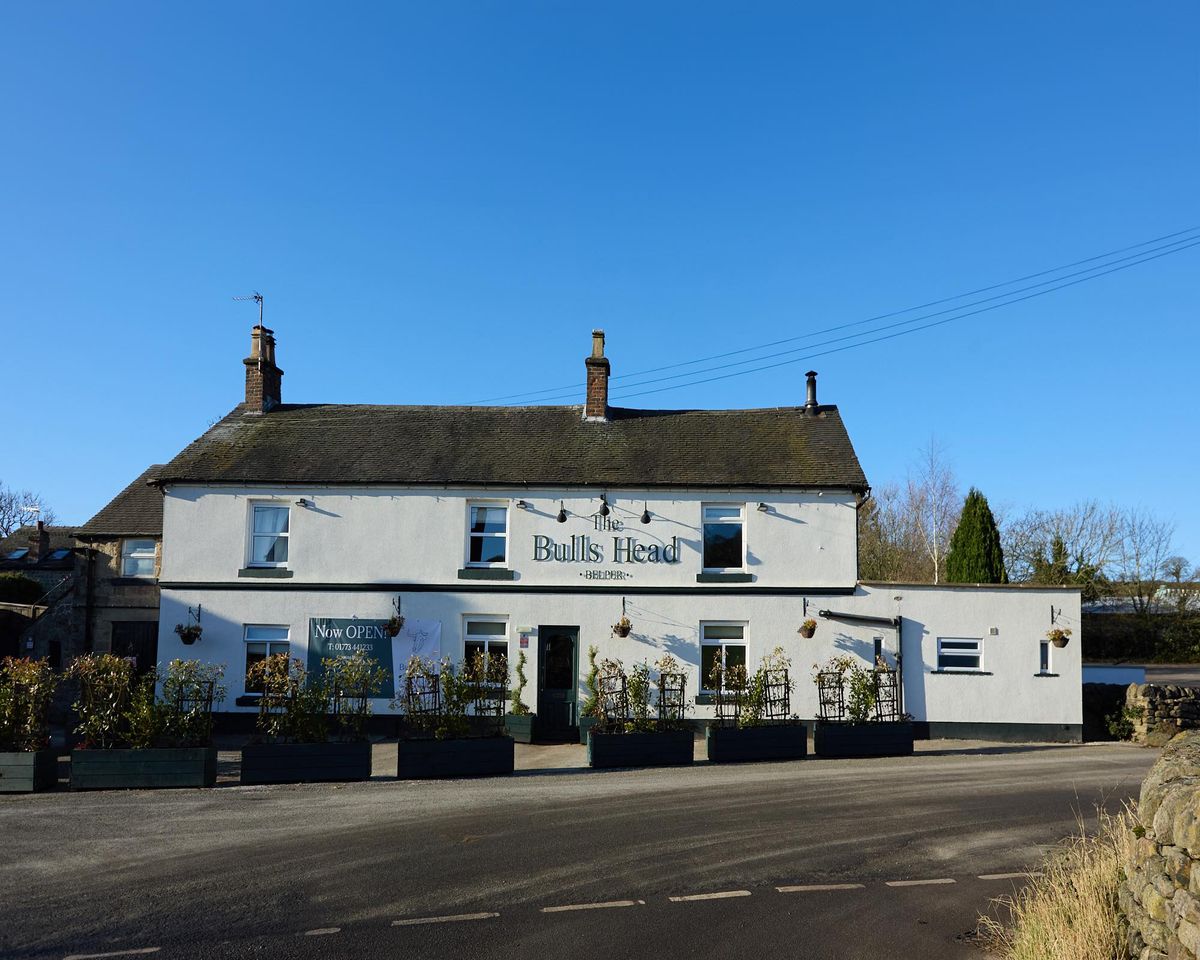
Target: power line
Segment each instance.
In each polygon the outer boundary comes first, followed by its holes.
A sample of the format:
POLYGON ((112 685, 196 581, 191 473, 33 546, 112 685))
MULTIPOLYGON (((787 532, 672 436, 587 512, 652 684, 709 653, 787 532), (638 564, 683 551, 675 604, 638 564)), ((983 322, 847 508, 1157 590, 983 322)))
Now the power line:
MULTIPOLYGON (((1136 261, 1117 266, 1053 287, 955 316, 948 317, 923 325, 874 338, 753 368, 688 382, 636 392, 620 394, 616 399, 640 396, 732 378, 792 364, 835 353, 892 339, 990 311, 1038 297, 1112 273, 1117 272, 1200 245, 1200 238, 1195 238, 1185 246, 1157 253, 1136 261)), ((858 336, 865 336, 876 331, 869 331, 858 336)))
MULTIPOLYGON (((1200 225, 1189 228, 1072 262, 959 294, 860 320, 812 331, 808 333, 692 360, 679 362, 611 377, 612 381, 626 380, 650 374, 758 351, 853 327, 875 322, 984 293, 1100 260, 1106 260, 1125 252, 1171 240, 1200 230, 1200 225)), ((536 398, 551 399, 567 390, 573 392, 585 385, 577 383, 569 385, 488 398, 480 403, 521 398, 536 398)), ((744 362, 750 363, 757 362, 769 357, 756 357, 744 362)), ((688 376, 708 371, 692 371, 679 376, 688 376)), ((1065 278, 1060 277, 1045 283, 1053 283, 1065 278)), ((657 380, 648 380, 641 383, 660 382, 657 380)), ((1021 291, 1009 291, 1005 296, 1021 291)), ((966 304, 954 309, 973 305, 966 304)), ((913 322, 924 318, 913 318, 913 322)))

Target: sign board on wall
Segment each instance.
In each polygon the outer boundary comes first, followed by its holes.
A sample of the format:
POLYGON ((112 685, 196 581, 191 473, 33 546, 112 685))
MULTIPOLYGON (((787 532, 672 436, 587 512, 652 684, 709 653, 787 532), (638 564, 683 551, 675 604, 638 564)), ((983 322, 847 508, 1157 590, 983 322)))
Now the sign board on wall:
POLYGON ((392 639, 386 632, 386 620, 327 618, 311 618, 307 668, 310 674, 319 675, 321 671, 321 661, 326 658, 350 656, 361 650, 371 657, 385 669, 387 675, 378 697, 390 699, 395 696, 392 639))
POLYGON ((320 674, 322 659, 331 657, 350 656, 360 649, 373 658, 388 674, 376 698, 392 700, 402 685, 403 675, 410 657, 415 654, 423 658, 439 659, 441 654, 441 622, 434 620, 418 620, 407 618, 401 632, 394 638, 388 636, 386 629, 387 620, 352 618, 311 618, 307 666, 310 673, 320 674))

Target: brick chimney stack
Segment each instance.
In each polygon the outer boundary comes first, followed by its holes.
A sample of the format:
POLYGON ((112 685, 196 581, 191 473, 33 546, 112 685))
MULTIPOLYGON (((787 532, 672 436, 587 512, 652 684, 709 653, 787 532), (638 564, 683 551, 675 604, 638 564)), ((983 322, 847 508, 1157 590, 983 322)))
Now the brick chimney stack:
POLYGON ((246 412, 254 414, 266 413, 281 403, 281 379, 284 372, 275 365, 275 341, 272 330, 260 325, 254 325, 252 332, 252 344, 251 355, 244 360, 246 370, 245 389, 245 402, 246 412))
POLYGON ((591 421, 607 421, 608 397, 608 381, 610 373, 610 362, 604 355, 605 336, 603 330, 595 329, 592 333, 592 354, 585 360, 586 370, 586 394, 584 410, 584 419, 591 421))
POLYGON ((26 558, 29 563, 35 564, 49 555, 49 533, 45 528, 44 522, 39 519, 36 525, 36 533, 29 538, 29 551, 26 558))

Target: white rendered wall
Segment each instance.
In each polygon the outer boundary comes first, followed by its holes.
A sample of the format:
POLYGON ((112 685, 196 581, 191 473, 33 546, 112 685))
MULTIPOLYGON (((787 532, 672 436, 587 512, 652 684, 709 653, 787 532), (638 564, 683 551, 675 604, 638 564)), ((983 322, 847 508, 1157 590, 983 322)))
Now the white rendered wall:
POLYGON ((509 563, 518 584, 581 585, 586 571, 602 572, 634 585, 693 586, 702 568, 700 549, 701 504, 709 503, 745 504, 746 571, 758 586, 852 586, 856 578, 856 509, 850 492, 803 492, 609 491, 610 519, 623 524, 623 531, 596 531, 591 515, 598 509, 600 492, 562 497, 558 491, 509 489, 500 490, 186 487, 169 487, 164 504, 163 582, 234 582, 246 562, 250 502, 274 498, 291 505, 289 563, 293 583, 454 583, 466 562, 467 503, 471 500, 496 500, 509 503, 509 563), (534 537, 539 534, 566 545, 573 536, 589 536, 605 551, 603 563, 533 561, 534 537), (613 538, 633 537, 644 546, 679 543, 678 563, 615 563, 613 538), (561 501, 571 517, 565 524, 555 522, 561 501), (654 517, 650 525, 638 522, 645 504, 654 517), (521 498, 531 505, 530 511, 514 507, 521 498), (767 513, 756 509, 759 501, 769 504, 767 513), (295 506, 302 497, 310 506, 295 506))
MULTIPOLYGON (((1076 725, 1082 723, 1078 590, 948 586, 860 585, 852 595, 808 597, 809 616, 821 610, 892 618, 899 612, 904 622, 904 709, 921 721, 1076 725), (937 637, 983 638, 985 674, 957 675, 935 673, 937 637), (1049 628, 1051 605, 1060 613, 1058 622, 1074 628, 1068 647, 1052 650, 1052 676, 1038 677, 1038 644, 1049 628)), ((793 662, 793 712, 808 719, 818 712, 812 667, 834 655, 847 654, 871 662, 875 636, 883 637, 885 656, 894 661, 897 640, 891 628, 818 617, 817 635, 807 641, 796 633, 805 613, 803 596, 742 595, 630 594, 625 599, 634 630, 626 640, 611 635, 610 626, 621 613, 621 596, 586 592, 531 594, 512 587, 491 592, 403 592, 404 616, 442 622, 443 652, 461 658, 463 615, 500 616, 509 620, 510 658, 516 660, 519 628, 530 627, 527 703, 536 709, 537 625, 578 625, 580 698, 588 645, 630 664, 671 652, 688 670, 688 697, 693 699, 699 688, 699 623, 703 620, 745 621, 749 664, 753 667, 765 653, 781 645, 793 662)), ((163 589, 158 657, 164 662, 175 657, 196 657, 227 665, 228 711, 243 692, 244 624, 288 625, 294 654, 305 660, 310 617, 384 619, 392 612, 393 592, 275 589, 163 589), (172 630, 196 604, 203 604, 203 639, 185 648, 172 630)), ((697 705, 692 715, 699 719, 711 717, 712 707, 697 705)), ((386 701, 375 702, 376 711, 387 711, 386 701)))

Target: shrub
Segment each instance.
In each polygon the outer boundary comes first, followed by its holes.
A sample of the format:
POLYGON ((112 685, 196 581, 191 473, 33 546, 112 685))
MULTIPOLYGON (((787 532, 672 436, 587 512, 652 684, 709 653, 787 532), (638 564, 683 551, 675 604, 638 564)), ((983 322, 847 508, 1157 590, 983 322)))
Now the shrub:
POLYGON ((92 653, 80 656, 71 663, 66 675, 80 682, 80 698, 72 705, 79 717, 79 724, 74 731, 82 736, 84 748, 111 749, 127 741, 126 714, 129 709, 133 684, 134 666, 127 660, 109 653, 99 654, 92 653))
POLYGON ((585 685, 588 693, 581 711, 581 716, 600 718, 600 713, 598 676, 599 678, 599 669, 596 658, 598 654, 598 648, 594 645, 590 645, 588 651, 588 660, 589 668, 585 680, 585 685))
POLYGON ((165 712, 164 738, 172 745, 181 747, 206 746, 211 742, 213 705, 224 701, 227 692, 221 683, 225 670, 224 665, 216 665, 197 660, 174 659, 169 663, 162 681, 162 702, 165 712))
POLYGON ((1128 706, 1122 705, 1105 717, 1105 725, 1110 735, 1120 740, 1132 740, 1135 729, 1135 724, 1143 718, 1145 713, 1145 708, 1141 706, 1128 706))
POLYGON ((328 739, 329 725, 327 688, 320 678, 309 678, 305 666, 300 660, 282 653, 267 657, 255 664, 247 674, 248 683, 262 688, 257 724, 261 732, 272 739, 288 742, 322 742, 328 739))
POLYGON ((464 664, 455 669, 448 656, 437 662, 414 655, 407 664, 404 695, 393 703, 393 708, 398 706, 403 710, 408 724, 414 731, 440 740, 465 738, 469 733, 468 709, 477 697, 479 684, 472 676, 471 670, 464 664))
POLYGON ((986 915, 979 918, 979 935, 1005 960, 1077 960, 1081 958, 1124 958, 1128 956, 1119 913, 1118 888, 1123 875, 1122 865, 1137 834, 1137 824, 1128 811, 1114 817, 1101 812, 1097 830, 1089 834, 1081 822, 1078 834, 1062 843, 1046 857, 1039 873, 1031 874, 1027 884, 1013 896, 1000 897, 995 903, 1010 919, 1005 923, 986 915))
POLYGON ((6 602, 20 604, 33 604, 38 602, 47 592, 45 588, 35 580, 21 573, 9 572, 11 573, 0 573, 0 602, 6 602))
POLYGON ((648 731, 653 729, 650 708, 651 687, 649 666, 644 661, 634 665, 628 676, 627 689, 629 712, 628 728, 632 731, 648 731))
POLYGON ((48 710, 55 687, 56 680, 47 660, 8 657, 0 661, 0 752, 23 752, 41 750, 49 745, 48 710))
POLYGON ((746 679, 744 668, 741 668, 745 686, 744 694, 740 701, 737 714, 737 726, 741 728, 761 725, 766 719, 786 719, 787 709, 782 709, 782 716, 778 711, 786 705, 790 706, 790 695, 793 685, 789 673, 791 662, 781 646, 776 648, 763 656, 754 674, 746 679), (780 698, 778 702, 772 702, 772 692, 778 697, 784 691, 772 690, 773 685, 786 684, 786 700, 780 698))
POLYGON ((523 702, 523 695, 527 682, 525 671, 527 657, 524 651, 520 651, 515 671, 517 682, 511 693, 511 714, 518 716, 525 716, 531 714, 531 709, 523 702))
POLYGON ((333 702, 334 713, 341 735, 351 739, 363 739, 366 734, 366 725, 371 712, 370 698, 378 695, 387 679, 387 671, 365 651, 359 649, 349 656, 322 659, 322 680, 329 699, 333 702))

